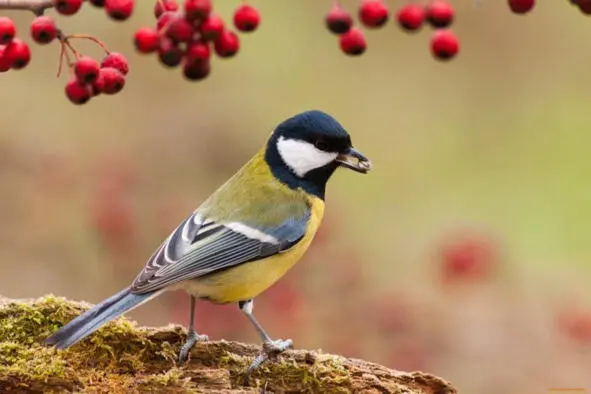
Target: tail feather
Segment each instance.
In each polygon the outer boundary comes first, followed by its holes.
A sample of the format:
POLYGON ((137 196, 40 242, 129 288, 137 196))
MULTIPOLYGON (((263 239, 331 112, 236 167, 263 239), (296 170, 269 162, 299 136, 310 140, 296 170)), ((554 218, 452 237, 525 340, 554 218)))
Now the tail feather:
POLYGON ((126 288, 118 293, 103 301, 74 319, 50 336, 45 341, 45 345, 54 345, 56 348, 63 349, 67 348, 88 336, 105 324, 112 320, 157 296, 160 292, 159 291, 143 294, 132 294, 130 288, 126 288))

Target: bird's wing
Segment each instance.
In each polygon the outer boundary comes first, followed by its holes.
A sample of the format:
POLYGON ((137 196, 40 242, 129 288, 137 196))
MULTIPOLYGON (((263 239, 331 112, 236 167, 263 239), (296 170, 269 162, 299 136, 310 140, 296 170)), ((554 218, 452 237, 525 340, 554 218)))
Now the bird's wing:
POLYGON ((296 219, 291 218, 271 228, 257 229, 240 222, 227 222, 219 223, 213 220, 201 218, 197 212, 193 214, 180 224, 152 255, 131 286, 132 292, 138 294, 157 290, 188 279, 194 279, 213 272, 283 252, 299 242, 305 234, 306 226, 310 216, 309 208, 304 215, 296 219))

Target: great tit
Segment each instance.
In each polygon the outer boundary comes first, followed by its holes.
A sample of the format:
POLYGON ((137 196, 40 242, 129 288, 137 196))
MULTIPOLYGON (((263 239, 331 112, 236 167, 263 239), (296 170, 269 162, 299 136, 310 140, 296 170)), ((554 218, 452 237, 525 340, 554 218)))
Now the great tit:
POLYGON ((372 168, 371 162, 361 153, 353 148, 349 134, 338 121, 324 112, 314 110, 297 114, 278 125, 262 149, 174 230, 155 251, 130 286, 98 304, 74 319, 46 339, 46 344, 64 349, 83 339, 105 324, 168 290, 183 289, 191 296, 190 321, 187 339, 180 351, 178 363, 185 361, 191 348, 198 340, 208 340, 207 336, 197 334, 194 328, 194 312, 196 298, 220 304, 237 303, 240 309, 252 323, 263 341, 263 351, 251 365, 251 371, 271 356, 279 353, 292 346, 292 340, 272 340, 253 315, 253 299, 283 276, 302 256, 311 243, 323 217, 326 183, 338 167, 344 167, 365 174, 372 168))

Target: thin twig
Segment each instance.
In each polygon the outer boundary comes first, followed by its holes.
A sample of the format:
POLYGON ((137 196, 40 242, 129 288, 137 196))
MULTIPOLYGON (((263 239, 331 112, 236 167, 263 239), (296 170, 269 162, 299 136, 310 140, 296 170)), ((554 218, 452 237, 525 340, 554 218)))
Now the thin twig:
POLYGON ((42 15, 45 10, 53 7, 54 6, 51 0, 0 0, 0 10, 27 10, 32 12, 38 15, 42 15))
POLYGON ((65 37, 65 41, 69 41, 71 39, 85 39, 89 40, 93 42, 103 49, 107 55, 111 53, 110 52, 104 43, 95 37, 90 35, 82 34, 70 34, 72 35, 68 35, 65 37))

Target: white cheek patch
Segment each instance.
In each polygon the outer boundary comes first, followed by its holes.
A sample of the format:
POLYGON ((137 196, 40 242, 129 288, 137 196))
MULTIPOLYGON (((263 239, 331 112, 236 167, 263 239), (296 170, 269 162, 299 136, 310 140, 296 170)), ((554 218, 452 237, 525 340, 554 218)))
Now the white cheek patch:
POLYGON ((277 148, 280 155, 284 161, 297 176, 302 177, 311 170, 325 166, 336 159, 337 153, 326 152, 318 149, 311 143, 301 140, 287 139, 280 137, 277 143, 277 148))

